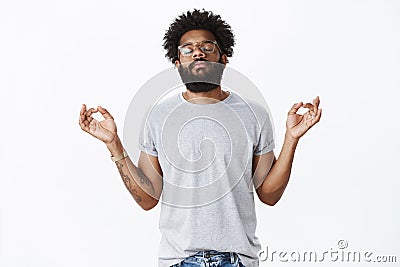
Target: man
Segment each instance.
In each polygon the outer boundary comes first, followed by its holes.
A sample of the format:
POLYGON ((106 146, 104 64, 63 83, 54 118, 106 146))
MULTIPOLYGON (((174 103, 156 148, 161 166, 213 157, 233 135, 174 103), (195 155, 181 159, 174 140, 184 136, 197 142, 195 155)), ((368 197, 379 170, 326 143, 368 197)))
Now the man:
POLYGON ((87 110, 84 104, 81 109, 79 122, 82 129, 105 143, 127 188, 135 200, 143 209, 148 210, 156 206, 162 194, 160 221, 162 237, 159 252, 159 266, 258 266, 257 252, 262 248, 255 234, 256 220, 252 186, 256 189, 257 197, 266 205, 275 205, 281 197, 289 180, 294 154, 300 137, 321 119, 318 96, 312 103, 295 103, 288 113, 284 143, 277 160, 273 154, 274 142, 269 114, 264 107, 243 99, 236 93, 222 90, 220 83, 224 68, 233 52, 234 38, 229 25, 211 12, 195 10, 178 17, 170 26, 164 37, 164 47, 167 51, 166 55, 176 66, 186 87, 186 91, 163 100, 156 104, 148 114, 141 130, 139 146, 141 153, 136 167, 129 158, 117 133, 116 125, 111 114, 101 106, 87 110), (99 111, 105 119, 99 122, 90 115, 99 111), (309 111, 302 115, 296 113, 302 107, 309 111))

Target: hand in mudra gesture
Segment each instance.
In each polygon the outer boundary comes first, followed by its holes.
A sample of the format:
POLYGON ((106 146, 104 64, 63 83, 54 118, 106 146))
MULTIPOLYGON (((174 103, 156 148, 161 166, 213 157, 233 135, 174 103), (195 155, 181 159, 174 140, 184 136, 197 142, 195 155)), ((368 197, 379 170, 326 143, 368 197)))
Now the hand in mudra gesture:
POLYGON ((80 113, 79 124, 82 130, 88 133, 107 144, 111 142, 116 138, 117 134, 117 127, 115 123, 114 119, 108 111, 100 106, 86 110, 86 106, 87 105, 83 104, 80 113), (104 119, 105 120, 99 121, 92 117, 92 114, 96 113, 100 112, 104 119))
POLYGON ((294 104, 288 114, 287 120, 286 124, 287 132, 291 137, 297 139, 304 135, 307 131, 317 123, 318 123, 321 117, 322 109, 319 109, 320 100, 318 96, 313 100, 313 103, 305 103, 301 102, 294 104), (302 115, 297 113, 301 107, 309 109, 308 111, 302 115))

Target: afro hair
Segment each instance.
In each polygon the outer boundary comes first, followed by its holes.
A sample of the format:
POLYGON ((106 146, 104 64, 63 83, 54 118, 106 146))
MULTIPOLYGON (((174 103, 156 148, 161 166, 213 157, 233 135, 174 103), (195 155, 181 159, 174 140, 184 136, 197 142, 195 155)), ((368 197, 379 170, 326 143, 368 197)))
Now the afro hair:
POLYGON ((218 15, 214 15, 211 11, 199 10, 195 9, 192 12, 182 13, 170 26, 166 32, 164 38, 163 37, 164 42, 163 46, 166 51, 165 56, 173 63, 177 60, 179 60, 178 55, 178 48, 180 39, 187 31, 199 29, 211 31, 210 32, 214 35, 222 53, 229 57, 231 57, 233 53, 233 47, 235 44, 234 35, 232 32, 231 27, 218 15))

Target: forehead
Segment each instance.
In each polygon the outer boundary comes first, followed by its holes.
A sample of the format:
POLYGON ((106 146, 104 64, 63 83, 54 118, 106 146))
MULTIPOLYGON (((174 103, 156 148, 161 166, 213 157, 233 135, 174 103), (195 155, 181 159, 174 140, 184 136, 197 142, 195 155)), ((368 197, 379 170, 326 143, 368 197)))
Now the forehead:
POLYGON ((206 30, 189 30, 191 31, 187 31, 185 34, 184 33, 180 39, 180 44, 191 42, 199 42, 205 40, 210 40, 215 41, 215 37, 210 31, 206 30))

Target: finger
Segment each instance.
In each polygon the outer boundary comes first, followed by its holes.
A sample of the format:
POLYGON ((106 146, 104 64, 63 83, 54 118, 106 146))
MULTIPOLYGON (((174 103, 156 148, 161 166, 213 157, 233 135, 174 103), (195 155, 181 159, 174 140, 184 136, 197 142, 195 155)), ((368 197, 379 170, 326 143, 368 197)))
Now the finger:
POLYGON ((311 121, 312 121, 316 118, 316 114, 314 114, 314 112, 310 110, 309 112, 308 110, 308 112, 304 114, 305 119, 311 121))
POLYGON ((318 109, 317 114, 317 118, 316 116, 317 122, 319 122, 322 115, 322 109, 318 109))
POLYGON ((80 123, 81 124, 85 126, 85 125, 88 126, 89 124, 88 118, 89 118, 91 117, 87 117, 84 115, 80 115, 79 121, 80 123))
POLYGON ((98 109, 102 115, 105 119, 114 119, 112 116, 107 110, 100 106, 98 106, 98 109))
POLYGON ((89 127, 90 123, 86 117, 85 121, 84 119, 82 123, 85 125, 85 127, 89 127))
POLYGON ((86 105, 84 104, 83 103, 80 111, 80 115, 83 115, 86 111, 86 105))
POLYGON ((84 104, 83 103, 80 111, 80 119, 83 120, 84 120, 86 111, 86 105, 84 104))
POLYGON ((318 96, 317 95, 316 100, 317 110, 319 107, 320 101, 320 97, 318 96))
POLYGON ((313 104, 310 103, 306 103, 301 106, 304 108, 313 109, 313 104))
POLYGON ((83 106, 80 112, 79 119, 79 123, 83 123, 86 119, 85 112, 86 112, 84 107, 83 106))
POLYGON ((296 114, 296 113, 299 109, 301 106, 302 108, 303 102, 298 102, 300 103, 295 103, 292 107, 288 113, 288 115, 296 114))
POLYGON ((83 118, 84 120, 83 115, 79 115, 79 124, 82 123, 83 123, 83 118))
POLYGON ((318 102, 317 101, 318 97, 317 96, 314 100, 313 98, 313 111, 314 115, 316 115, 318 111, 318 102))
POLYGON ((80 114, 79 123, 81 127, 81 129, 87 132, 89 132, 90 128, 89 127, 93 119, 91 116, 94 112, 97 112, 97 109, 91 108, 88 110, 86 110, 86 105, 84 104, 83 103, 80 114))
POLYGON ((87 110, 86 110, 84 114, 85 117, 87 117, 91 115, 93 110, 95 109, 91 108, 87 110))
POLYGON ((96 109, 94 108, 90 108, 90 109, 86 111, 85 115, 86 117, 90 117, 92 114, 97 112, 97 107, 96 109))
POLYGON ((82 104, 82 107, 80 113, 80 121, 81 121, 86 124, 88 123, 85 123, 90 117, 93 112, 94 109, 92 108, 88 110, 86 110, 86 105, 84 104, 82 104))
POLYGON ((89 125, 93 118, 91 116, 94 112, 94 108, 90 108, 90 109, 83 113, 85 114, 81 115, 81 119, 82 123, 86 126, 90 126, 89 125))
POLYGON ((80 115, 79 124, 82 130, 85 130, 83 131, 87 132, 89 131, 88 124, 89 123, 84 123, 86 122, 82 119, 82 115, 81 117, 80 115))
POLYGON ((307 108, 309 110, 308 113, 310 116, 314 117, 316 116, 316 112, 314 112, 314 105, 310 103, 306 103, 302 105, 303 108, 307 108))
POLYGON ((312 121, 312 126, 319 122, 322 114, 322 109, 318 109, 317 112, 316 116, 315 117, 312 121))
POLYGON ((319 107, 320 103, 320 99, 318 95, 315 99, 315 104, 314 104, 316 109, 315 111, 317 114, 319 107))

